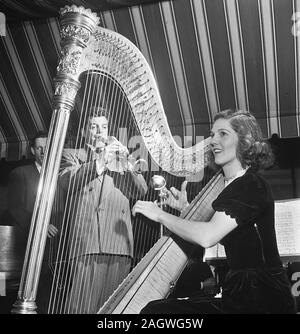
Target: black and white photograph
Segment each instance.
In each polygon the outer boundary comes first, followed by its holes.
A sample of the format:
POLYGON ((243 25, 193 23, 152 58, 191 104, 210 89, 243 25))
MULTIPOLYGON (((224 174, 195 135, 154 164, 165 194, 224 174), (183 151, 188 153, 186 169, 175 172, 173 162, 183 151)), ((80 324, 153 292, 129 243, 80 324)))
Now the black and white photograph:
POLYGON ((93 315, 87 329, 116 329, 122 332, 144 329, 222 329, 228 325, 229 315, 280 315, 300 314, 300 0, 0 0, 0 314, 9 321, 18 315, 63 315, 93 315), (228 321, 216 320, 216 316, 225 315, 228 321))

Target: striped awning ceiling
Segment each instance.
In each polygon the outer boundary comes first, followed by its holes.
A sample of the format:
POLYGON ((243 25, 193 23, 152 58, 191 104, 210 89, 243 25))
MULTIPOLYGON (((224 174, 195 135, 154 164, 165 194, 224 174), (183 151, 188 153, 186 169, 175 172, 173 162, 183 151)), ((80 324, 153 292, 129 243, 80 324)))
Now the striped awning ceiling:
MULTIPOLYGON (((266 139, 275 133, 282 137, 297 137, 300 132, 299 92, 300 76, 300 47, 297 27, 300 35, 300 0, 175 0, 149 3, 99 12, 102 26, 116 31, 127 37, 140 48, 151 66, 156 77, 168 120, 174 135, 178 134, 207 136, 212 118, 219 110, 230 108, 250 109, 260 121, 266 139)), ((0 86, 1 97, 0 102, 0 157, 15 161, 28 154, 28 140, 39 130, 48 129, 51 117, 51 99, 53 91, 52 80, 55 76, 58 56, 60 48, 59 25, 57 17, 53 17, 24 21, 7 21, 5 35, 1 39, 0 55, 1 63, 0 86)), ((96 1, 91 1, 91 8, 95 8, 96 1)), ((89 1, 81 1, 87 7, 89 1)), ((59 1, 62 6, 69 2, 59 1)), ((25 9, 26 1, 22 2, 25 9)), ((44 3, 52 4, 50 0, 44 3)), ((18 1, 10 1, 14 4, 18 1)))

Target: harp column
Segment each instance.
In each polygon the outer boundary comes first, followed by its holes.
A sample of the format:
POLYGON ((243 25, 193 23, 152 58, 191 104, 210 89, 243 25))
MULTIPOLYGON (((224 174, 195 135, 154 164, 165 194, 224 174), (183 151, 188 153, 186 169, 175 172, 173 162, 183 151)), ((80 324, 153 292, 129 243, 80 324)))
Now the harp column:
POLYGON ((18 298, 13 306, 12 313, 26 314, 37 313, 37 306, 35 301, 44 252, 57 179, 60 162, 70 114, 74 107, 76 94, 80 86, 79 78, 80 72, 80 63, 83 50, 87 45, 91 36, 99 22, 97 15, 90 10, 82 7, 71 6, 67 6, 60 10, 61 40, 61 52, 54 84, 53 111, 45 155, 41 171, 40 178, 31 224, 18 294, 18 298))

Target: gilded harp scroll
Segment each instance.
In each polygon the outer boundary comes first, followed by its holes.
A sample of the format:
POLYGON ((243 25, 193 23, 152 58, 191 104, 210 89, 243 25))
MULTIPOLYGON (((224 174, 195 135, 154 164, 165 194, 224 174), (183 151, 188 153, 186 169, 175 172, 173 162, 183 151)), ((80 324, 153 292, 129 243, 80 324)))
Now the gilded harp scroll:
MULTIPOLYGON (((83 254, 88 262, 94 261, 93 255, 103 251, 101 247, 108 247, 112 243, 122 245, 119 237, 125 230, 131 240, 131 232, 121 224, 115 230, 117 237, 112 240, 108 238, 101 240, 104 232, 100 227, 92 231, 90 225, 83 230, 79 217, 92 217, 87 212, 93 212, 98 218, 105 209, 98 204, 108 203, 110 217, 118 211, 130 216, 130 211, 122 207, 123 199, 114 207, 110 206, 111 202, 108 196, 105 200, 99 196, 105 187, 112 189, 112 185, 99 173, 99 167, 91 167, 90 161, 98 152, 93 145, 91 154, 80 154, 80 146, 87 144, 82 138, 82 130, 86 129, 92 117, 100 117, 88 113, 105 109, 109 114, 110 133, 103 145, 113 144, 117 137, 121 140, 120 129, 129 129, 129 136, 139 135, 143 139, 143 144, 152 160, 163 170, 172 175, 180 177, 190 176, 202 171, 206 163, 207 142, 203 141, 192 147, 184 149, 177 145, 171 134, 154 77, 146 61, 140 51, 129 41, 121 35, 98 26, 98 18, 94 13, 81 7, 67 6, 61 10, 61 26, 62 48, 55 80, 55 90, 53 102, 53 115, 46 155, 41 175, 40 189, 35 206, 18 299, 14 307, 14 313, 34 313, 36 309, 35 300, 39 275, 46 241, 47 228, 51 215, 59 217, 60 236, 56 250, 56 258, 53 262, 53 281, 49 306, 49 313, 87 313, 81 308, 71 311, 72 306, 85 304, 80 297, 85 295, 89 287, 76 286, 73 275, 79 265, 86 266, 87 262, 79 263, 78 260, 83 254), (65 149, 70 158, 65 165, 63 159, 60 164, 69 120, 69 115, 74 108, 75 121, 73 125, 77 132, 76 136, 68 138, 67 144, 75 146, 77 156, 65 149), (68 173, 69 177, 68 189, 63 191, 64 205, 60 205, 64 213, 55 212, 54 193, 59 194, 60 180, 68 173), (78 240, 80 234, 89 236, 93 242, 87 242, 84 247, 78 240), (95 192, 95 196, 84 204, 83 195, 95 192), (73 179, 73 175, 83 170, 88 173, 81 173, 81 178, 73 179), (100 246, 88 248, 97 238, 100 246), (69 295, 75 285, 77 292, 70 299, 69 295), (98 185, 88 186, 93 179, 99 180, 98 185), (92 204, 97 201, 97 210, 92 204), (56 191, 53 186, 58 183, 56 191)), ((138 160, 126 151, 126 158, 130 159, 131 166, 135 167, 138 160)), ((135 249, 131 249, 124 253, 117 251, 111 253, 131 257, 135 249)), ((93 278, 82 273, 81 282, 83 283, 93 278)), ((106 281, 114 281, 117 277, 111 274, 106 277, 106 281)), ((108 296, 114 291, 104 289, 101 293, 108 296)), ((124 171, 112 170, 119 178, 124 171)), ((123 184, 128 191, 130 184, 125 180, 123 184)), ((98 310, 102 304, 94 307, 98 310)), ((134 175, 138 174, 134 168, 134 175)))

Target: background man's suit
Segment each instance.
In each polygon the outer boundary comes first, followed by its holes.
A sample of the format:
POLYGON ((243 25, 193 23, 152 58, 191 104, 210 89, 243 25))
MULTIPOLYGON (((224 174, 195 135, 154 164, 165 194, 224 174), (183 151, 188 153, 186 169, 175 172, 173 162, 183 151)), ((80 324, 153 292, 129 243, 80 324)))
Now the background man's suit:
POLYGON ((17 167, 10 173, 8 189, 8 208, 10 215, 11 222, 10 223, 16 227, 17 251, 24 256, 30 227, 31 219, 33 211, 40 175, 34 162, 33 164, 17 167))
MULTIPOLYGON (((39 183, 40 174, 35 163, 18 167, 11 171, 9 178, 8 193, 8 208, 11 225, 15 226, 16 246, 16 253, 23 261, 24 259, 29 233, 31 224, 31 220, 39 183)), ((49 243, 47 241, 43 261, 43 262, 36 299, 38 313, 47 313, 50 289, 51 289, 51 274, 48 267, 49 243)))

